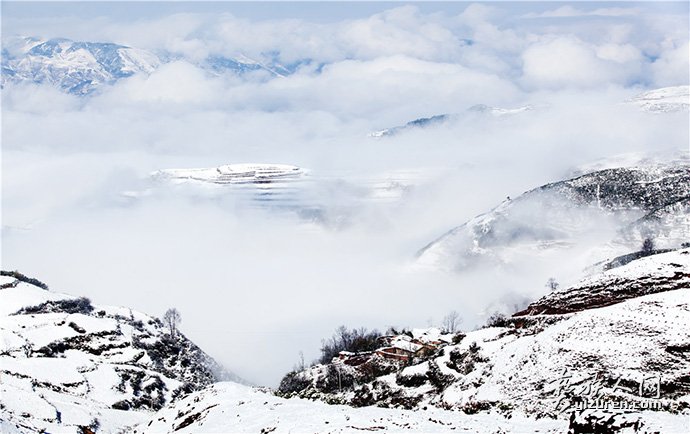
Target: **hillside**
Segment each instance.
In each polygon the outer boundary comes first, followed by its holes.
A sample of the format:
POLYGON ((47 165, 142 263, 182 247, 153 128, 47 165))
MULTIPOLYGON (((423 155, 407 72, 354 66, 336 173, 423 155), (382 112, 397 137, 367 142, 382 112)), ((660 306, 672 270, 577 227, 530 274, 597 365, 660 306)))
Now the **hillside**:
POLYGON ((87 299, 49 291, 43 283, 15 272, 3 272, 0 281, 0 370, 2 377, 0 384, 0 432, 76 432, 78 427, 87 427, 97 432, 112 432, 140 422, 170 403, 175 398, 203 388, 219 380, 241 380, 226 371, 210 357, 180 333, 172 336, 159 319, 126 308, 94 305, 87 299))
POLYGON ((513 318, 495 318, 490 327, 447 338, 437 335, 429 339, 419 335, 388 337, 385 346, 366 354, 343 354, 326 365, 317 365, 286 377, 283 394, 358 406, 375 406, 418 411, 432 407, 472 414, 489 414, 510 417, 514 415, 567 421, 571 428, 583 430, 589 425, 613 432, 635 423, 650 431, 679 432, 687 422, 690 405, 690 380, 687 375, 690 363, 687 353, 690 344, 688 292, 690 280, 690 248, 642 258, 544 298, 513 318), (635 411, 582 410, 583 402, 594 402, 598 399, 613 401, 631 408, 638 406, 635 411), (384 354, 390 348, 399 348, 398 357, 384 354), (391 344, 391 340, 405 341, 407 345, 391 344), (647 407, 662 411, 640 411, 647 407), (544 306, 559 306, 549 310, 544 306))
MULTIPOLYGON (((479 264, 498 264, 509 263, 517 257, 541 256, 579 246, 593 248, 608 243, 609 249, 601 254, 606 255, 612 250, 620 253, 638 248, 646 238, 652 238, 658 248, 676 248, 690 239, 690 216, 687 205, 690 194, 690 166, 685 159, 669 164, 655 164, 599 170, 567 180, 541 186, 512 199, 508 199, 489 212, 478 216, 451 230, 426 246, 418 252, 417 263, 447 270, 460 270, 479 264), (607 226, 611 229, 602 235, 610 239, 589 236, 607 226)), ((599 256, 594 261, 604 260, 607 256, 599 256)))
POLYGON ((0 287, 0 330, 2 334, 0 424, 2 432, 181 432, 350 432, 354 431, 445 432, 460 429, 472 432, 594 432, 682 432, 690 415, 689 307, 687 292, 690 285, 690 248, 641 257, 543 297, 511 318, 493 317, 485 328, 463 333, 445 333, 437 329, 417 329, 380 337, 374 351, 341 352, 328 363, 318 364, 287 375, 276 392, 225 381, 234 378, 180 333, 173 337, 158 319, 124 308, 96 306, 87 299, 51 292, 42 282, 15 272, 3 272, 0 287), (597 408, 598 402, 616 403, 617 408, 597 408))
POLYGON ((587 278, 574 287, 553 292, 530 304, 525 310, 518 312, 513 316, 563 314, 616 304, 628 299, 645 295, 690 288, 690 251, 686 250, 654 255, 633 261, 624 266, 613 268, 604 272, 587 278))

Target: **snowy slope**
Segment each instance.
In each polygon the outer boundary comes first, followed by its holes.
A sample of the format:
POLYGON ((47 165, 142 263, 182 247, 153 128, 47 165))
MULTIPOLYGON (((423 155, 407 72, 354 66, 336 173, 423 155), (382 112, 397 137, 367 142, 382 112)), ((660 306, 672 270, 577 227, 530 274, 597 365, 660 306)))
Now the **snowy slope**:
POLYGON ((654 293, 690 288, 690 250, 684 249, 679 251, 652 255, 586 278, 573 287, 553 292, 532 303, 524 310, 515 314, 517 316, 528 315, 569 313, 618 303, 624 300, 654 293))
MULTIPOLYGON (((627 423, 637 423, 652 432, 684 432, 690 417, 690 383, 688 379, 690 335, 687 325, 690 320, 690 248, 639 259, 615 270, 611 270, 543 300, 573 305, 565 314, 533 315, 529 310, 496 326, 456 335, 453 344, 446 345, 430 356, 417 355, 407 367, 404 363, 391 373, 381 371, 373 380, 365 377, 376 369, 378 355, 374 352, 366 363, 349 356, 334 359, 330 365, 318 365, 301 372, 303 390, 292 395, 360 406, 374 405, 395 408, 420 409, 433 407, 473 414, 517 415, 566 421, 574 414, 573 424, 590 422, 604 426, 610 420, 612 426, 620 428, 627 423), (630 406, 631 410, 578 410, 578 403, 603 399, 630 406), (328 388, 328 371, 335 371, 342 387, 328 388), (604 283, 613 299, 600 308, 601 287, 604 283), (675 281, 679 269, 683 276, 675 287, 663 287, 665 281, 675 281), (637 281, 637 294, 630 294, 630 281, 637 281), (642 411, 645 406, 659 405, 655 412, 642 411), (345 382, 354 376, 365 381, 345 382), (581 303, 588 298, 593 304, 581 303)), ((529 431, 540 428, 537 422, 529 431)))
POLYGON ((498 414, 484 414, 471 417, 459 412, 450 412, 435 408, 414 411, 373 407, 355 408, 343 405, 333 405, 296 398, 286 399, 277 397, 267 392, 231 383, 217 383, 211 387, 188 396, 171 407, 160 412, 146 422, 133 429, 132 433, 277 433, 308 433, 399 432, 443 433, 456 431, 481 433, 504 432, 531 432, 538 429, 542 432, 564 432, 567 426, 565 422, 544 419, 537 421, 516 415, 509 420, 498 414))
MULTIPOLYGON (((527 192, 512 200, 506 200, 488 213, 478 216, 448 232, 419 251, 417 262, 422 265, 449 270, 463 269, 481 263, 497 264, 510 263, 513 258, 538 255, 542 256, 579 245, 596 247, 608 242, 614 252, 630 251, 640 246, 645 238, 653 237, 658 247, 674 249, 690 239, 690 215, 687 211, 690 194, 690 166, 686 161, 680 160, 673 163, 600 170, 568 180, 545 185, 527 192), (587 236, 599 230, 603 222, 609 225, 617 225, 610 239, 591 238, 587 236)), ((602 251, 603 256, 594 261, 604 260, 609 251, 602 251)))
POLYGON ((690 86, 681 86, 669 87, 652 90, 641 94, 628 101, 630 103, 638 106, 643 110, 652 113, 664 113, 688 111, 690 108, 690 86))
POLYGON ((90 427, 99 432, 115 432, 125 426, 141 422, 170 402, 173 398, 199 389, 216 381, 235 378, 181 334, 172 339, 159 319, 124 308, 92 305, 88 299, 52 292, 30 283, 22 276, 4 272, 0 282, 0 416, 4 424, 0 432, 16 429, 22 432, 76 432, 77 427, 90 427))

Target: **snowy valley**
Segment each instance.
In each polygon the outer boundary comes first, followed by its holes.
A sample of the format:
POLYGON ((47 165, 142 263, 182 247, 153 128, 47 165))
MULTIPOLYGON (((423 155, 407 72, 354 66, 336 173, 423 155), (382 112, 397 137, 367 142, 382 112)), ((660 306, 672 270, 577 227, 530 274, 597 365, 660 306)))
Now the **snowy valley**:
POLYGON ((690 248, 645 256, 548 295, 511 317, 494 317, 486 327, 471 332, 444 332, 438 329, 416 329, 378 338, 375 351, 343 352, 327 364, 318 364, 287 375, 277 392, 243 385, 181 334, 174 335, 157 319, 128 309, 91 305, 87 299, 55 293, 36 280, 14 272, 4 272, 0 297, 2 301, 2 400, 0 404, 3 432, 264 432, 351 432, 360 430, 390 432, 446 432, 458 430, 476 432, 592 432, 681 432, 687 424, 690 390, 688 379, 690 335, 686 327, 690 317, 687 293, 690 282, 690 248), (630 410, 578 407, 588 402, 609 402, 630 410))

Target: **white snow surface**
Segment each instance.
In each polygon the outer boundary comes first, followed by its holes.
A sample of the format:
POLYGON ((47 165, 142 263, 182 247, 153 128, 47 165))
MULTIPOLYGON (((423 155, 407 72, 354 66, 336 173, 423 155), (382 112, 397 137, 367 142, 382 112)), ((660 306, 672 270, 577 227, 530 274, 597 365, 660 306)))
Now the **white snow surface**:
POLYGON ((289 180, 296 179, 305 175, 307 171, 296 166, 281 164, 263 164, 259 163, 255 164, 233 164, 225 165, 214 168, 176 169, 166 169, 151 173, 154 178, 165 178, 183 182, 187 180, 220 184, 258 183, 276 180, 289 180))
MULTIPOLYGON (((78 297, 53 292, 3 275, 0 282, 0 344, 0 432, 78 432, 79 427, 99 427, 97 432, 109 433, 120 432, 123 428, 146 420, 159 405, 169 403, 175 391, 186 382, 199 380, 189 370, 197 370, 206 362, 203 355, 196 355, 189 368, 180 367, 166 359, 164 371, 152 359, 152 350, 145 345, 156 345, 157 351, 165 351, 159 342, 168 332, 156 318, 124 308, 92 305, 81 312, 71 311, 64 303, 79 301, 78 297), (17 312, 32 306, 30 311, 17 312)), ((183 351, 194 351, 185 346, 183 351)))
POLYGON ((431 327, 429 328, 413 328, 411 331, 413 338, 425 343, 444 342, 448 343, 452 341, 454 334, 452 333, 445 333, 440 329, 436 327, 431 327))
POLYGON ((657 89, 645 92, 629 100, 629 103, 639 106, 642 110, 653 113, 664 113, 688 111, 690 108, 690 86, 684 85, 657 89))
POLYGON ((373 407, 355 408, 342 405, 333 405, 296 398, 288 399, 276 397, 263 391, 232 383, 223 382, 189 396, 157 414, 149 421, 134 428, 133 433, 165 432, 194 433, 287 433, 292 432, 345 433, 374 431, 379 432, 415 432, 436 433, 457 431, 482 433, 499 432, 532 432, 537 429, 543 432, 563 432, 566 428, 565 422, 543 419, 538 421, 517 415, 509 420, 497 414, 468 415, 434 408, 413 411, 373 407))

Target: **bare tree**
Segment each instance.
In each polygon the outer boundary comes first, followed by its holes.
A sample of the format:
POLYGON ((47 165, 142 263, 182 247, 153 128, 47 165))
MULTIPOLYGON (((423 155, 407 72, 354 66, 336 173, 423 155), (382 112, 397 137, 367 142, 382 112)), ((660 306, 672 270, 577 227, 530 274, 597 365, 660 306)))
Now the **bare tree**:
POLYGON ((378 338, 382 335, 376 330, 369 331, 365 328, 354 329, 350 330, 346 326, 341 326, 336 329, 334 334, 331 338, 322 341, 320 364, 327 364, 342 351, 354 352, 369 351, 375 350, 378 346, 378 338))
POLYGON ((559 287, 560 286, 558 282, 557 282, 555 278, 552 277, 548 279, 545 286, 551 290, 552 291, 556 291, 559 287))
POLYGON ((509 324, 508 319, 505 314, 496 311, 489 317, 485 326, 483 327, 508 327, 509 324))
POLYGON ((303 351, 300 350, 299 353, 299 360, 298 364, 294 370, 298 372, 304 371, 306 367, 304 355, 303 351))
POLYGON ((648 255, 652 254, 655 248, 653 239, 649 237, 648 236, 643 242, 641 250, 644 255, 648 255))
POLYGON ((181 316, 179 312, 176 308, 170 308, 164 313, 163 320, 166 326, 168 327, 171 337, 175 337, 177 332, 177 328, 181 321, 181 316))
POLYGON ((442 324, 442 329, 449 333, 453 333, 457 332, 459 327, 462 322, 462 319, 457 311, 453 310, 444 317, 442 324))

